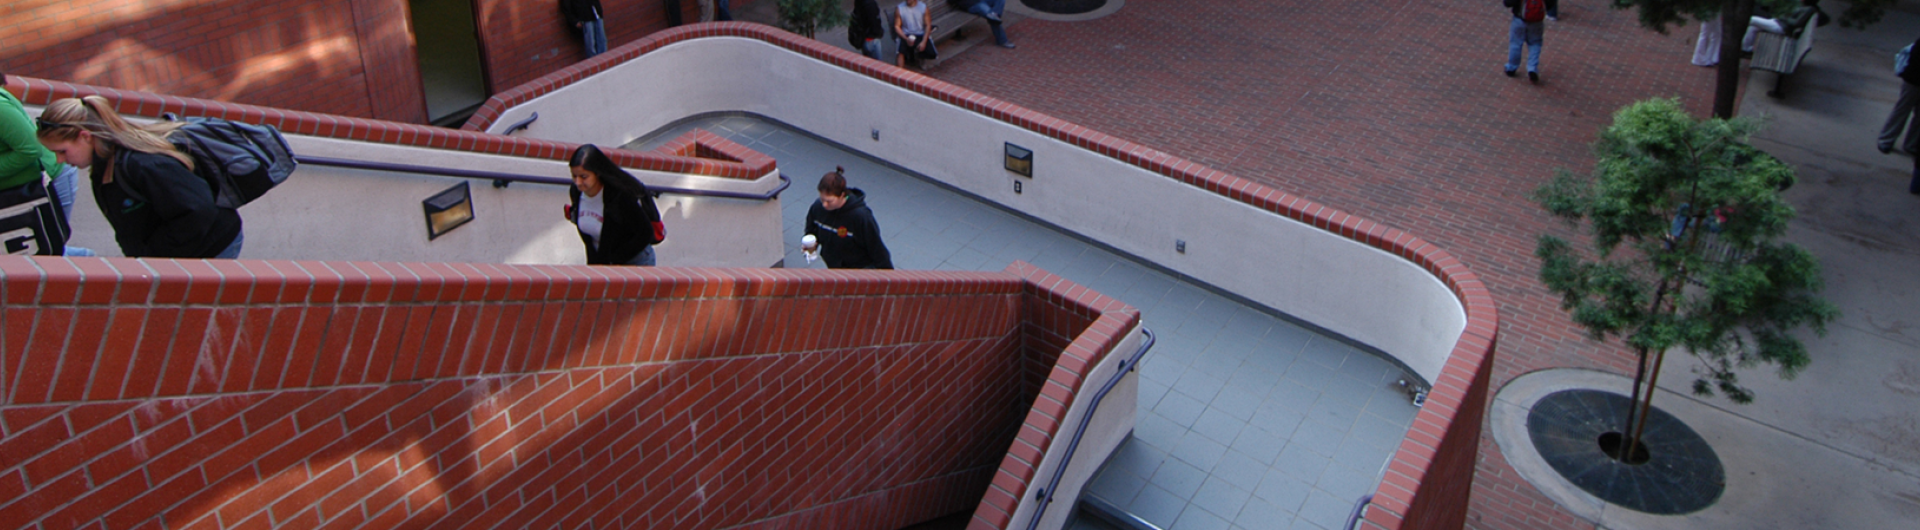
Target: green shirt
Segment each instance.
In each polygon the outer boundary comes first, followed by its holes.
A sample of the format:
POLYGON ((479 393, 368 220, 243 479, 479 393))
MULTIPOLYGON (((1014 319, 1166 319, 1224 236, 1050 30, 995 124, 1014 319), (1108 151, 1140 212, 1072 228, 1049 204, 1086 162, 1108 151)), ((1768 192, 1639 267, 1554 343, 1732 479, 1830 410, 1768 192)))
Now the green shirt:
POLYGON ((55 154, 44 147, 37 140, 35 122, 27 114, 21 101, 8 91, 0 88, 0 189, 12 188, 31 182, 45 171, 50 176, 56 176, 64 167, 58 161, 55 154))

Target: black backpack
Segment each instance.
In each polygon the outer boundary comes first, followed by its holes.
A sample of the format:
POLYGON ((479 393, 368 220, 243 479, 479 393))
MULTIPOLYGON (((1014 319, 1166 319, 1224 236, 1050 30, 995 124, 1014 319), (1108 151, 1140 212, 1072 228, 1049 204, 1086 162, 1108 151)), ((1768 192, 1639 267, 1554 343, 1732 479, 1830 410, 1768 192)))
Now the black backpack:
MULTIPOLYGON (((168 135, 167 139, 194 160, 194 173, 209 183, 217 206, 236 209, 258 198, 290 176, 298 164, 282 134, 271 125, 256 125, 215 118, 191 117, 185 119, 186 124, 168 135)), ((121 182, 121 189, 129 195, 144 202, 146 198, 121 182)))

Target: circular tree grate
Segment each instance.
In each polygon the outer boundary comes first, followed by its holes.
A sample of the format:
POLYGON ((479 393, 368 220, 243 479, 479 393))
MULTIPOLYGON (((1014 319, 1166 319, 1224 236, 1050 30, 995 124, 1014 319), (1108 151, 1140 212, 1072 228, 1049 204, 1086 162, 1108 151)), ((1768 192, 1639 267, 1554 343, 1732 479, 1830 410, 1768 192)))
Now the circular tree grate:
POLYGON ((1698 434, 1670 414, 1655 408, 1648 415, 1641 446, 1627 463, 1610 456, 1621 451, 1619 440, 1631 402, 1627 396, 1596 390, 1565 390, 1543 397, 1528 411, 1527 428, 1534 447, 1556 472, 1581 489, 1612 504, 1651 514, 1672 515, 1694 512, 1714 504, 1724 490, 1724 470, 1714 451, 1698 434))
POLYGON ((1064 15, 1081 14, 1091 12, 1106 5, 1109 0, 1018 0, 1031 9, 1046 13, 1064 15))

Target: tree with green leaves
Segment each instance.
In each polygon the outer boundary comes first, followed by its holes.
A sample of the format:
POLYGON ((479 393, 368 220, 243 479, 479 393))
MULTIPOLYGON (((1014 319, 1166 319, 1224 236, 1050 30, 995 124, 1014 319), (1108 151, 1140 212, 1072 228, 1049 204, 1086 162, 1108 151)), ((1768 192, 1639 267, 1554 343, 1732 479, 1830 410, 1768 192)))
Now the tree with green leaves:
POLYGON ((1541 261, 1540 278, 1592 340, 1623 339, 1639 357, 1623 447, 1614 456, 1624 460, 1636 452, 1666 351, 1679 347, 1699 360, 1691 390, 1709 396, 1717 390, 1736 403, 1750 403, 1754 394, 1738 382, 1736 369, 1771 363, 1782 378, 1792 378, 1811 360, 1804 346, 1791 332, 1804 325, 1822 335, 1839 310, 1816 295, 1822 286, 1817 258, 1795 245, 1778 241, 1796 212, 1779 193, 1794 181, 1793 169, 1747 143, 1759 125, 1749 119, 1693 119, 1674 98, 1637 102, 1617 112, 1595 147, 1597 164, 1590 178, 1560 171, 1532 197, 1550 213, 1576 227, 1584 222, 1593 245, 1591 254, 1577 251, 1571 242, 1551 235, 1540 236, 1535 254, 1541 261))
POLYGON ((842 10, 840 0, 776 0, 781 25, 789 30, 809 38, 814 38, 817 32, 848 24, 848 12, 842 10))
MULTIPOLYGON (((1739 84, 1742 53, 1739 45, 1744 37, 1757 3, 1768 7, 1772 12, 1784 15, 1796 7, 1799 0, 1612 0, 1615 9, 1637 9, 1640 26, 1665 34, 1670 26, 1684 26, 1689 19, 1710 24, 1719 13, 1728 15, 1720 18, 1722 42, 1717 70, 1713 115, 1720 118, 1732 118, 1739 84)), ((1894 0, 1853 0, 1838 18, 1843 27, 1861 28, 1879 21, 1894 0)))

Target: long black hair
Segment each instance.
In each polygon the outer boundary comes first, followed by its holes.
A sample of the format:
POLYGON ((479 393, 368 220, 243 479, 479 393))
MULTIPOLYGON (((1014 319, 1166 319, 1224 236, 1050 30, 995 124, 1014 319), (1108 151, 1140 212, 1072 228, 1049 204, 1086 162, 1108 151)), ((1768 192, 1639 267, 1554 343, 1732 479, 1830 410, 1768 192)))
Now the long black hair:
POLYGON ((569 160, 569 167, 583 168, 594 174, 599 179, 603 186, 615 189, 630 195, 637 197, 647 193, 645 185, 613 161, 599 148, 593 144, 583 144, 574 151, 569 160))

